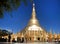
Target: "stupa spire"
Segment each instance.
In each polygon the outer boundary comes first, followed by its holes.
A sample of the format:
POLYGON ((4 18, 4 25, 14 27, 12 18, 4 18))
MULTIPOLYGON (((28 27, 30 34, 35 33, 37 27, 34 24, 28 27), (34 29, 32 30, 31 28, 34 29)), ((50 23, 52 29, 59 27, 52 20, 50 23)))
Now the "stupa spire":
POLYGON ((28 24, 29 26, 32 25, 38 25, 39 27, 39 23, 36 17, 35 6, 34 2, 33 4, 32 12, 32 16, 28 24))
POLYGON ((33 5, 32 16, 33 19, 36 18, 35 8, 35 4, 33 2, 33 5))
POLYGON ((52 29, 50 27, 50 32, 52 35, 52 29))

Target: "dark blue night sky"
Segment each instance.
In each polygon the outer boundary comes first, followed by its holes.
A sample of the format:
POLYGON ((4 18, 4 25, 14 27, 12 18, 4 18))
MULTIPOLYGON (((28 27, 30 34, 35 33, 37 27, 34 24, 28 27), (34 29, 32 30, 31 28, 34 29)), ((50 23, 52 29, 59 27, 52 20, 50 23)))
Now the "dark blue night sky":
MULTIPOLYGON (((34 0, 35 4, 36 12, 37 19, 39 20, 40 26, 49 32, 51 28, 52 32, 60 33, 60 0, 34 0)), ((12 30, 11 31, 13 30, 14 33, 18 32, 23 29, 24 29, 24 28, 28 23, 29 20, 31 16, 32 10, 32 4, 28 1, 27 0, 28 4, 26 7, 23 2, 22 2, 20 6, 17 10, 12 10, 14 11, 7 13, 9 12, 4 12, 4 18, 2 19, 0 19, 0 28, 8 30, 12 30), (9 16, 12 14, 13 17, 9 16)))

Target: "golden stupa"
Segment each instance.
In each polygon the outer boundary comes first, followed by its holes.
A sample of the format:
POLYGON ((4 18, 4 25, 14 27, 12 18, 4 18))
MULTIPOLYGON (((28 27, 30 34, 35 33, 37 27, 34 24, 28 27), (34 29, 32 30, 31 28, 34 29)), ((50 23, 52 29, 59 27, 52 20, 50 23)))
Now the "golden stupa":
POLYGON ((39 23, 36 17, 35 6, 34 2, 33 5, 32 16, 28 23, 28 25, 20 32, 23 33, 23 37, 24 37, 26 41, 46 41, 47 39, 47 32, 42 28, 41 27, 39 24, 39 23))

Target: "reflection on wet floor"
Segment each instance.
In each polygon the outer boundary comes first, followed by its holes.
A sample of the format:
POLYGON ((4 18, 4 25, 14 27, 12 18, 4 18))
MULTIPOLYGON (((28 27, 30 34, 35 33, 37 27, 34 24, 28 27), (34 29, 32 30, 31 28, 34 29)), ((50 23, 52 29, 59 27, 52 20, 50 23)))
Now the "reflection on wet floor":
POLYGON ((28 43, 13 43, 9 42, 11 43, 7 42, 0 42, 0 44, 60 44, 60 43, 56 42, 50 42, 52 43, 48 42, 40 42, 28 43))

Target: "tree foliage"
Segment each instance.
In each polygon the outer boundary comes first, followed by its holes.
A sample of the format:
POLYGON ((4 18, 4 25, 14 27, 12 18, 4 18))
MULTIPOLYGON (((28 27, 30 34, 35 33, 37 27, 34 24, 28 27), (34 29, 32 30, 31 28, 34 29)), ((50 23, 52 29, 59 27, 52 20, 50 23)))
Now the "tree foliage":
POLYGON ((8 32, 10 31, 0 29, 0 36, 5 36, 11 34, 12 34, 12 32, 8 32))
MULTIPOLYGON (((25 5, 27 5, 27 0, 0 0, 0 18, 3 18, 4 14, 3 15, 4 11, 11 11, 19 7, 22 1, 23 2, 24 2, 25 5)), ((31 1, 32 0, 30 0, 30 1, 31 1)))

